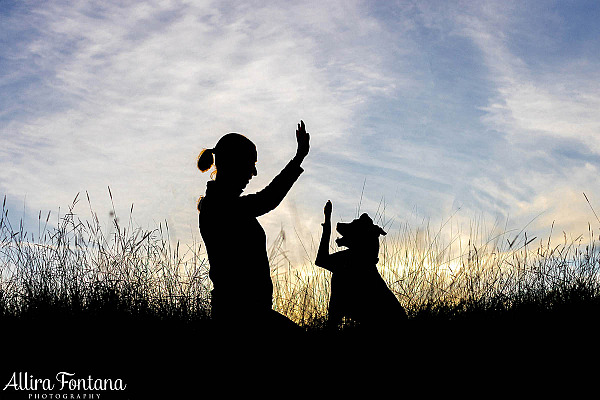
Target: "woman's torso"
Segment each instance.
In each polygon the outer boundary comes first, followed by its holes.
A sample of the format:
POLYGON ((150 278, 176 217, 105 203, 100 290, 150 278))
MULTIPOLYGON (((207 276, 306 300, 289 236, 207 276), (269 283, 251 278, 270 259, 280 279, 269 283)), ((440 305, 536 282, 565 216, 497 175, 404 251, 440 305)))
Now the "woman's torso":
POLYGON ((272 293, 273 289, 266 247, 266 236, 263 229, 255 217, 244 212, 243 208, 238 206, 239 196, 229 196, 220 192, 214 182, 210 182, 208 187, 206 196, 201 200, 199 223, 201 234, 206 247, 210 266, 209 275, 213 284, 213 313, 217 307, 231 308, 240 311, 245 308, 254 309, 270 309, 272 305, 272 293))

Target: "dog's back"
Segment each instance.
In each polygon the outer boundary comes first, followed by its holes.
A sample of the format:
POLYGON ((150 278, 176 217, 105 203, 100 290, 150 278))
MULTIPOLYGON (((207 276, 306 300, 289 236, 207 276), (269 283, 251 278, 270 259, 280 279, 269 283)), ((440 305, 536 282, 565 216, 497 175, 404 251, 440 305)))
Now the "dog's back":
POLYGON ((406 318, 406 313, 377 270, 376 260, 363 257, 352 250, 348 249, 332 254, 331 264, 335 264, 331 282, 331 294, 329 306, 329 323, 335 326, 339 325, 344 317, 358 323, 362 328, 371 329, 382 329, 399 327, 406 318))

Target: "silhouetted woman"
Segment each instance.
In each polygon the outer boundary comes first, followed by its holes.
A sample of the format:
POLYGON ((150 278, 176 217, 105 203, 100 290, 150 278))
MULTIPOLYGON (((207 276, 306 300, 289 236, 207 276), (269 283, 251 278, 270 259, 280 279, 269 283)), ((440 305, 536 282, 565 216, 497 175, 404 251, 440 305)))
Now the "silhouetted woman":
POLYGON ((212 300, 212 314, 214 320, 227 327, 262 331, 266 329, 289 328, 292 322, 272 309, 272 284, 266 246, 266 234, 256 218, 276 208, 283 199, 302 172, 301 163, 309 151, 309 136, 302 121, 296 131, 298 148, 294 157, 266 188, 255 194, 241 195, 251 178, 256 175, 257 150, 254 144, 245 136, 235 133, 225 134, 213 148, 203 150, 198 159, 198 168, 205 173, 214 163, 216 167, 216 178, 208 182, 205 196, 198 203, 200 232, 206 247, 210 268, 209 275, 213 283, 212 300))

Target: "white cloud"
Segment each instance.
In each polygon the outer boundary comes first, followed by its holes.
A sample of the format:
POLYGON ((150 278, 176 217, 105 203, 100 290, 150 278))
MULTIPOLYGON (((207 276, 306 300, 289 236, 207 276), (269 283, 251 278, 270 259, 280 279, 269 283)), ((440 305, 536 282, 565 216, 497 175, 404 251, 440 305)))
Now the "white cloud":
MULTIPOLYGON (((353 140, 345 140, 358 118, 355 112, 371 95, 386 95, 395 89, 396 82, 379 69, 384 51, 370 49, 370 39, 380 33, 377 21, 362 14, 360 2, 314 2, 286 7, 285 2, 250 6, 245 3, 199 2, 146 2, 139 4, 72 2, 53 1, 37 5, 27 17, 34 19, 37 31, 20 49, 20 57, 35 63, 30 75, 41 81, 34 87, 40 97, 56 99, 56 107, 49 107, 34 94, 28 100, 40 106, 0 128, 7 145, 2 151, 11 165, 0 173, 1 189, 16 197, 26 196, 30 209, 52 209, 69 203, 77 192, 88 191, 97 210, 104 214, 109 206, 107 191, 109 185, 122 214, 135 202, 134 217, 144 226, 167 219, 175 237, 185 241, 191 233, 197 234, 195 203, 209 177, 195 169, 195 159, 202 147, 212 147, 222 134, 232 131, 245 133, 256 142, 259 152, 259 175, 248 190, 256 190, 265 185, 295 152, 295 125, 302 117, 312 134, 312 146, 324 155, 352 147, 353 140)), ((303 200, 294 199, 299 211, 293 211, 291 202, 265 219, 271 238, 279 225, 307 221, 303 200)), ((315 174, 298 182, 298 191, 309 196, 308 185, 321 178, 335 179, 340 177, 315 174)))
MULTIPOLYGON (((366 181, 362 209, 373 214, 385 198, 387 215, 399 222, 416 207, 421 215, 444 219, 462 205, 465 211, 504 217, 518 217, 521 224, 547 207, 549 216, 581 222, 586 212, 567 212, 582 191, 600 199, 593 157, 600 149, 594 137, 600 127, 597 67, 584 59, 566 61, 539 72, 511 50, 511 38, 518 33, 513 22, 524 18, 517 3, 400 4, 390 13, 375 15, 370 2, 247 2, 149 1, 141 3, 48 1, 7 18, 8 31, 21 38, 1 53, 14 64, 26 67, 0 76, 2 86, 18 82, 11 90, 25 107, 11 106, 0 114, 8 123, 0 127, 3 144, 0 189, 19 200, 26 196, 30 209, 54 210, 69 203, 77 192, 89 191, 94 207, 108 216, 108 185, 122 214, 135 202, 134 216, 139 224, 152 226, 167 218, 174 237, 185 241, 198 234, 195 203, 209 177, 194 167, 200 149, 214 146, 221 135, 233 131, 244 133, 258 145, 258 174, 246 191, 257 191, 269 182, 295 151, 294 125, 303 118, 312 136, 312 150, 305 162, 305 172, 279 208, 261 219, 271 241, 283 226, 291 243, 296 229, 303 238, 319 234, 323 203, 330 198, 339 219, 353 219, 366 181), (566 159, 564 144, 571 141, 582 152, 566 159), (560 193, 568 194, 569 201, 560 200, 560 193)), ((545 40, 529 30, 527 36, 545 40)))
MULTIPOLYGON (((600 117, 597 112, 600 106, 599 87, 597 83, 597 67, 589 68, 587 59, 555 59, 554 55, 546 54, 554 62, 550 68, 530 64, 511 51, 511 39, 520 36, 534 38, 528 20, 539 22, 545 18, 557 24, 555 15, 523 15, 521 9, 510 5, 489 9, 490 2, 483 7, 474 7, 468 15, 458 15, 456 19, 462 27, 461 33, 472 40, 480 49, 491 80, 497 89, 490 95, 482 120, 488 128, 503 134, 507 141, 505 147, 497 151, 496 158, 489 160, 500 168, 494 179, 480 178, 473 183, 480 186, 477 193, 487 193, 507 206, 504 211, 520 222, 541 214, 533 226, 540 230, 548 230, 554 220, 569 230, 587 230, 587 222, 594 220, 581 192, 594 193, 594 197, 599 198, 597 174, 592 171, 597 169, 583 158, 566 158, 561 154, 571 150, 565 146, 577 147, 584 154, 599 154, 600 148, 596 137, 600 129, 600 117)), ((540 45, 548 39, 538 35, 530 46, 540 45)))

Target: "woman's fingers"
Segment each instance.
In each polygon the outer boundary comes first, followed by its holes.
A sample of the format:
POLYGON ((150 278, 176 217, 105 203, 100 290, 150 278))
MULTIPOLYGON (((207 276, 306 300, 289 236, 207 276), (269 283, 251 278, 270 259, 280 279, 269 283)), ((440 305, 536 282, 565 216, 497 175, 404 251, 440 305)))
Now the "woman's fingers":
POLYGON ((309 144, 310 136, 306 131, 304 122, 302 120, 297 126, 296 134, 298 145, 297 155, 303 158, 308 154, 309 148, 309 144))

